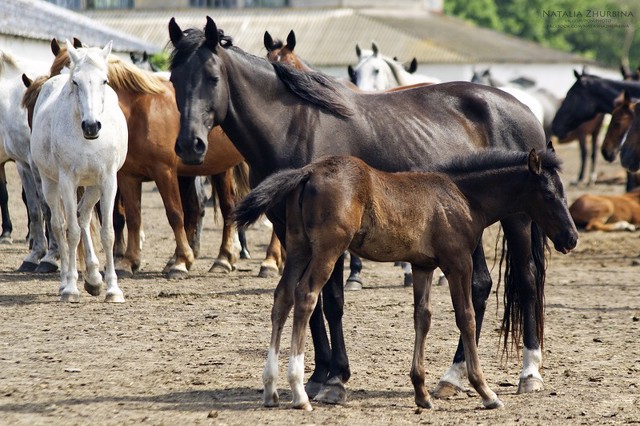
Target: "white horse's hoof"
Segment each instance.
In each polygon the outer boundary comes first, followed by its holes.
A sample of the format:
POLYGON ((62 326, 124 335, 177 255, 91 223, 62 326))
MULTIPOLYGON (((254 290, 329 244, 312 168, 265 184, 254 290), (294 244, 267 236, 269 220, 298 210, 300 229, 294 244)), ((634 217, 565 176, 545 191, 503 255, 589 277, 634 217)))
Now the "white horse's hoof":
POLYGON ((528 393, 540 391, 544 389, 543 382, 541 379, 531 376, 525 377, 520 379, 517 391, 517 394, 528 393))
POLYGON ((105 300, 106 303, 124 303, 125 301, 124 295, 121 293, 112 293, 106 295, 105 300))
POLYGON ((68 293, 62 292, 60 296, 62 302, 73 303, 78 303, 80 299, 80 297, 79 293, 68 293))
POLYGON ((84 289, 92 296, 99 296, 101 292, 102 287, 101 283, 95 284, 92 283, 88 281, 84 281, 84 289))

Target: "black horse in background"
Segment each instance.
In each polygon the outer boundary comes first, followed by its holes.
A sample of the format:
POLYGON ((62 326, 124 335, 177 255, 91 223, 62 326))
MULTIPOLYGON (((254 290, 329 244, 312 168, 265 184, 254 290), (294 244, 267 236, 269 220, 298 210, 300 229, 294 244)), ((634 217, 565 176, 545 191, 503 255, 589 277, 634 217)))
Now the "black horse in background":
MULTIPOLYGON (((488 148, 517 151, 546 150, 543 128, 528 108, 498 89, 464 82, 447 83, 384 94, 357 94, 322 73, 300 72, 287 65, 269 62, 234 47, 230 38, 220 31, 208 16, 205 31, 191 28, 183 32, 173 18, 169 24, 169 34, 174 47, 171 60, 171 79, 176 91, 176 101, 181 114, 181 127, 175 150, 186 164, 198 164, 203 160, 207 147, 207 133, 219 124, 251 166, 252 187, 278 170, 301 167, 325 155, 354 155, 382 171, 426 170, 453 157, 488 148)), ((542 379, 539 373, 544 322, 545 238, 539 227, 528 217, 520 214, 502 220, 506 243, 505 304, 503 327, 505 348, 522 336, 524 341, 524 363, 520 378, 519 393, 542 389, 542 379)), ((315 351, 315 370, 307 385, 307 392, 322 402, 341 403, 346 399, 345 384, 351 375, 341 326, 344 306, 342 257, 337 263, 311 318, 311 327, 315 351), (331 343, 327 338, 323 317, 324 311, 331 333, 331 343)), ((473 305, 478 339, 492 283, 480 241, 473 255, 473 305)), ((450 395, 466 385, 463 347, 459 341, 453 365, 441 380, 435 392, 436 396, 450 395)), ((284 207, 279 205, 267 214, 282 242, 286 241, 284 207)))

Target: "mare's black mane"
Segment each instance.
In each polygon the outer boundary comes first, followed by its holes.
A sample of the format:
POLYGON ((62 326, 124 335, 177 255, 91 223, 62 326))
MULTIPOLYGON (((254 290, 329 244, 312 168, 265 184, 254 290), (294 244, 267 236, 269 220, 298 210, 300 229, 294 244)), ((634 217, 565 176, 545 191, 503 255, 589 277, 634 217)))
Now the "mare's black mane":
MULTIPOLYGON (((529 152, 510 151, 494 149, 489 149, 474 153, 456 157, 451 161, 439 164, 434 167, 436 171, 453 174, 465 174, 527 165, 529 152)), ((561 170, 561 159, 552 151, 548 150, 543 152, 537 152, 540 159, 542 168, 546 170, 557 171, 561 170)))

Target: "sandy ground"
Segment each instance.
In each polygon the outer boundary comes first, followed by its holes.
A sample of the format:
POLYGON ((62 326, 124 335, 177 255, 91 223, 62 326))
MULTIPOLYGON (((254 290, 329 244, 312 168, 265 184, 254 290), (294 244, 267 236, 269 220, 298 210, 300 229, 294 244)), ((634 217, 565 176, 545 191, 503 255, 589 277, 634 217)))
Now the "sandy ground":
MULTIPOLYGON (((640 423, 640 242, 638 233, 582 233, 578 247, 566 257, 554 251, 550 257, 546 295, 546 343, 544 351, 544 390, 536 394, 516 395, 520 360, 501 360, 497 332, 503 308, 492 293, 479 350, 487 381, 505 403, 504 410, 482 410, 480 398, 472 392, 447 400, 435 400, 433 410, 416 410, 409 375, 413 338, 411 289, 401 288, 402 272, 390 264, 364 263, 365 289, 346 295, 344 326, 353 375, 348 384, 347 406, 314 405, 313 413, 289 409, 290 393, 286 379, 290 327, 285 328, 280 366, 280 408, 262 409, 262 369, 267 351, 270 329, 269 314, 276 280, 256 278, 269 232, 265 227, 252 228, 248 233, 253 259, 241 261, 230 276, 208 274, 221 234, 210 210, 207 214, 202 253, 187 281, 168 281, 160 272, 175 246, 158 193, 147 183, 143 195, 143 219, 147 238, 143 250, 143 270, 134 278, 120 281, 127 303, 113 306, 83 293, 79 304, 62 304, 57 300, 58 275, 42 276, 14 272, 26 254, 26 220, 14 165, 8 165, 15 244, 0 246, 0 424, 279 424, 617 424, 640 423)), ((447 287, 434 287, 434 318, 426 346, 427 384, 432 388, 451 361, 458 337, 447 287)), ((566 145, 557 149, 565 161, 565 182, 576 177, 577 145, 566 145)), ((597 185, 591 192, 620 193, 623 186, 597 185)), ((496 229, 490 229, 485 244, 492 255, 496 229)), ((307 356, 307 375, 312 370, 313 350, 309 338, 307 356)), ((586 189, 567 187, 570 202, 586 189)), ((607 175, 619 171, 617 164, 600 167, 607 175)))

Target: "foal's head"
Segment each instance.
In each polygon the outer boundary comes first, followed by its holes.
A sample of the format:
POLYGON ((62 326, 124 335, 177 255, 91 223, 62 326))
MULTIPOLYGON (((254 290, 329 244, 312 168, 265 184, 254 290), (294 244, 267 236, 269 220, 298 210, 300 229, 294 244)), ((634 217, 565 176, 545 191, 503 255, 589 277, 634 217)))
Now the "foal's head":
POLYGON ((277 62, 286 63, 297 69, 303 69, 305 67, 298 57, 294 52, 296 41, 295 33, 292 29, 287 37, 287 41, 286 45, 280 40, 273 40, 268 31, 265 31, 264 38, 264 45, 267 51, 267 59, 271 62, 277 62))
POLYGON ((81 128, 86 139, 97 139, 102 125, 99 119, 104 110, 105 96, 108 79, 107 58, 111 51, 112 45, 111 40, 103 49, 97 48, 76 48, 67 40, 66 45, 71 64, 69 84, 78 106, 81 117, 81 128))

